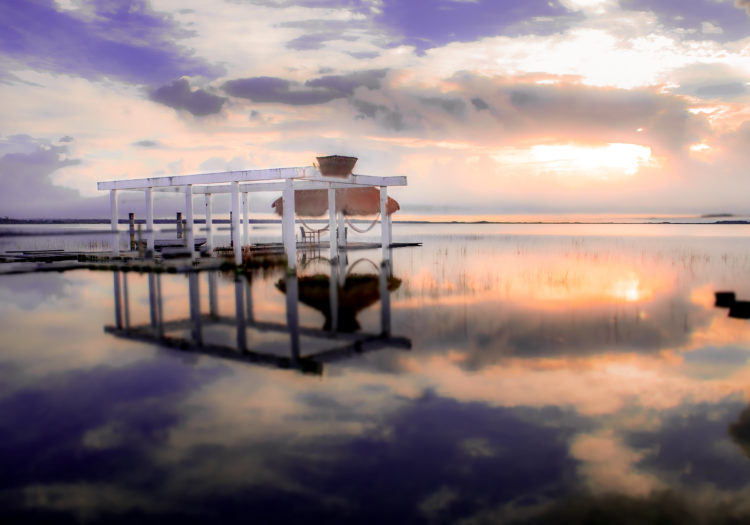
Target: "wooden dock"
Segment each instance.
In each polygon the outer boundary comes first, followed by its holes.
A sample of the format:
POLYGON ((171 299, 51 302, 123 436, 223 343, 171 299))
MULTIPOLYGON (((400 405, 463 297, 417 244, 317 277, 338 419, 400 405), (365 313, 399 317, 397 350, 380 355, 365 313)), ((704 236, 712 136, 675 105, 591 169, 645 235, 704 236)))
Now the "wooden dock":
MULTIPOLYGON (((184 245, 180 246, 176 241, 164 242, 152 255, 145 255, 137 251, 120 251, 119 255, 110 251, 96 252, 53 250, 25 250, 4 252, 0 253, 0 275, 53 271, 58 272, 82 269, 94 270, 150 272, 161 273, 184 273, 216 270, 244 272, 259 268, 267 268, 286 265, 286 252, 283 243, 260 243, 243 247, 242 264, 236 265, 234 261, 234 252, 232 247, 215 248, 212 254, 203 253, 198 257, 192 257, 190 252, 184 245)), ((317 253, 328 250, 330 246, 328 242, 299 242, 296 249, 303 254, 311 252, 317 253)), ((346 244, 346 251, 368 250, 381 248, 381 243, 362 242, 346 244)), ((421 246, 421 243, 392 243, 389 248, 397 248, 421 246)))

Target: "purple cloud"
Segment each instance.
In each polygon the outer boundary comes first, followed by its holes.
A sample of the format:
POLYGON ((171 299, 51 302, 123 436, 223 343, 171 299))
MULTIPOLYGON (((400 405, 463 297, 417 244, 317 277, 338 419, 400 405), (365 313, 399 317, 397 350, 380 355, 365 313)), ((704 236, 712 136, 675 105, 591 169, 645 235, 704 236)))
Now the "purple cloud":
POLYGON ((38 216, 45 210, 57 210, 62 203, 71 203, 82 199, 77 191, 54 185, 51 179, 51 174, 63 167, 80 164, 80 160, 67 158, 68 149, 65 145, 55 146, 25 135, 16 135, 3 140, 0 145, 4 151, 11 151, 0 156, 0 207, 5 215, 12 217, 38 216))
POLYGON ((189 82, 186 78, 180 78, 167 85, 160 87, 150 94, 150 99, 178 110, 185 110, 196 116, 204 116, 212 114, 219 113, 227 99, 223 97, 220 97, 202 89, 191 89, 189 82))
POLYGON ((180 38, 186 36, 169 17, 153 11, 144 0, 112 0, 105 2, 87 2, 81 10, 59 11, 52 0, 0 1, 0 52, 28 67, 92 78, 112 76, 137 84, 153 84, 184 75, 217 76, 217 69, 194 57, 175 43, 180 38))
POLYGON ((744 9, 750 16, 750 0, 735 0, 735 7, 742 9, 744 9))
POLYGON ((322 32, 318 33, 315 33, 303 35, 287 43, 286 47, 296 50, 314 50, 322 48, 325 42, 337 40, 351 41, 355 41, 357 37, 349 36, 345 36, 337 32, 322 32))
POLYGON ((275 77, 258 77, 244 78, 227 81, 222 88, 229 94, 236 97, 249 99, 259 103, 279 103, 293 105, 312 105, 326 103, 339 98, 346 98, 353 95, 356 88, 363 87, 374 89, 380 87, 382 78, 386 75, 387 70, 370 70, 341 75, 329 75, 310 80, 302 84, 275 77))
POLYGON ((569 12, 556 0, 507 0, 500 2, 493 0, 460 1, 456 0, 383 0, 382 13, 376 20, 398 36, 398 44, 414 45, 420 51, 458 41, 474 41, 484 37, 508 33, 514 34, 523 33, 548 34, 562 29, 559 25, 569 23, 569 12), (534 21, 542 17, 549 22, 542 24, 534 21))

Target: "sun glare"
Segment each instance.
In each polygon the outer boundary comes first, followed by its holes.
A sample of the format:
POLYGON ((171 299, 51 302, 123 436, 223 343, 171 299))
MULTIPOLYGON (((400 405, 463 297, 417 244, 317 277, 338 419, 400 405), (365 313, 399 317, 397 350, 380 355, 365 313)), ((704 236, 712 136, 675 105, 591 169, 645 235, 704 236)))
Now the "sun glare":
POLYGON ((536 162, 544 164, 549 170, 561 173, 579 173, 601 178, 608 178, 613 175, 634 175, 641 166, 648 164, 651 158, 651 149, 647 147, 633 144, 611 143, 605 146, 553 145, 539 145, 531 147, 531 154, 536 162))

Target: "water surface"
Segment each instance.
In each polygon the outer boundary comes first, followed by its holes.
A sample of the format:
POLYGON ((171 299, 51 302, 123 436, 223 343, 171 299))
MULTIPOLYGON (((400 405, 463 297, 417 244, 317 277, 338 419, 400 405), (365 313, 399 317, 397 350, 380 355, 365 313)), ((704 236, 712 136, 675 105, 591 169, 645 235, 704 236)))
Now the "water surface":
POLYGON ((750 301, 750 226, 696 225, 394 225, 395 240, 424 242, 422 247, 393 250, 391 266, 381 267, 380 250, 350 252, 347 263, 332 267, 324 257, 307 257, 295 279, 271 269, 237 280, 233 274, 159 275, 84 271, 0 276, 0 322, 3 332, 0 373, 0 501, 3 516, 15 521, 204 523, 208 521, 416 523, 650 523, 713 523, 750 521, 750 323, 714 306, 716 291, 733 291, 737 299, 750 301))

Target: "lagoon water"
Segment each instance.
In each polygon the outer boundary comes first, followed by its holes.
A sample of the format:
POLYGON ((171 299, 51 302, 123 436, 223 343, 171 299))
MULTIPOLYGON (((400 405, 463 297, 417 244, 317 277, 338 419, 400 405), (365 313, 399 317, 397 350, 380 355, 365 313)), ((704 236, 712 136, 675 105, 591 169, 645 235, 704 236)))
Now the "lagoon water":
MULTIPOLYGON (((255 522, 262 523, 750 523, 750 321, 715 305, 715 292, 734 292, 737 300, 750 301, 750 225, 409 225, 395 224, 394 240, 423 242, 423 247, 393 249, 391 267, 381 268, 380 250, 350 252, 347 264, 332 268, 324 258, 308 257, 292 282, 282 270, 268 269, 236 281, 233 274, 161 275, 157 279, 146 274, 81 271, 0 276, 0 516, 4 522, 159 523, 255 522), (299 330, 288 331, 290 299, 296 289, 299 330), (155 289, 161 304, 160 329, 151 328, 155 289), (342 286, 334 298, 340 308, 331 315, 331 278, 342 286), (190 295, 202 314, 198 329, 191 320, 190 295), (161 331, 170 344, 147 336, 161 331)), ((253 229, 256 238, 276 236, 272 227, 253 229)))

